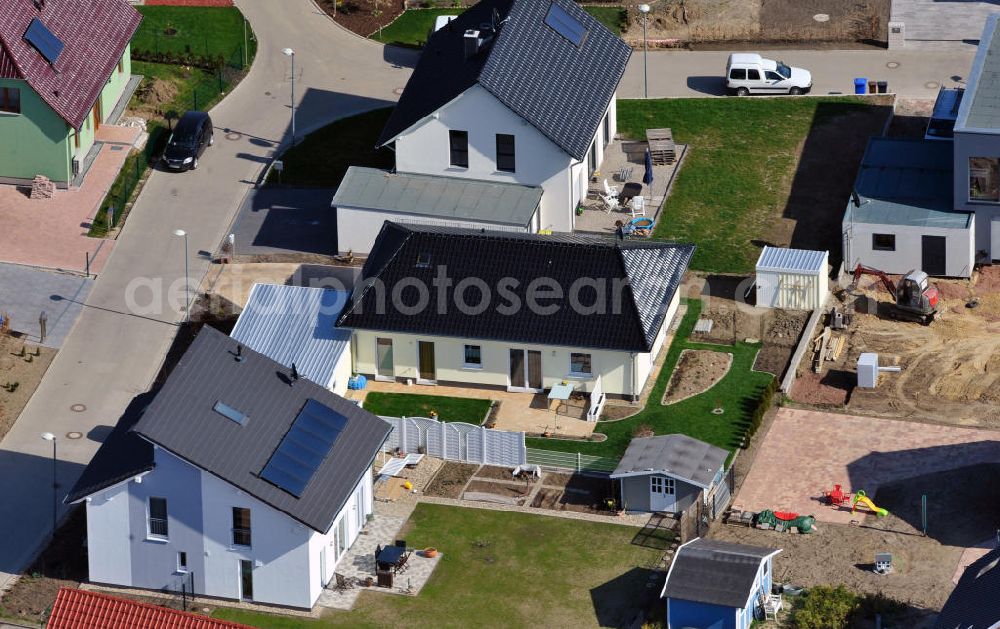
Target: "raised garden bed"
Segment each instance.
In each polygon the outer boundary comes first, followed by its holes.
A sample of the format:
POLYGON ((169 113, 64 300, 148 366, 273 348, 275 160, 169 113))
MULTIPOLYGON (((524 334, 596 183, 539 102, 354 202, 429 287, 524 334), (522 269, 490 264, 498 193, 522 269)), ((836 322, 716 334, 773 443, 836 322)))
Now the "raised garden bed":
MULTIPOLYGON (((480 478, 502 480, 525 483, 524 478, 516 478, 512 476, 512 472, 513 468, 498 466, 491 466, 483 465, 475 474, 475 478, 480 478)), ((533 484, 539 481, 535 477, 529 476, 529 484, 533 484)))
POLYGON ((425 495, 449 498, 459 498, 465 485, 477 470, 480 465, 451 462, 446 462, 437 473, 425 491, 425 495))
POLYGON ((708 390, 722 379, 728 371, 732 363, 732 354, 707 350, 684 349, 681 353, 677 366, 672 374, 662 401, 663 404, 671 404, 701 393, 708 390))
POLYGON ((570 511, 582 513, 601 514, 607 515, 609 511, 600 507, 603 496, 598 497, 588 493, 578 493, 543 486, 538 491, 531 505, 533 507, 559 511, 570 511))
POLYGON ((522 498, 527 497, 531 490, 530 486, 512 484, 473 479, 466 488, 464 492, 477 492, 496 495, 511 498, 522 498))

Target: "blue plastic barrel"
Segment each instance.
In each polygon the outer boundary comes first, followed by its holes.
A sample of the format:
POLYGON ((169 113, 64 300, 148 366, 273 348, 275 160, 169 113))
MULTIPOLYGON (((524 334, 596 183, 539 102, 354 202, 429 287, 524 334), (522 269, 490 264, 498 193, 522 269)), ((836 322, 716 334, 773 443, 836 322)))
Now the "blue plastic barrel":
POLYGON ((863 77, 854 79, 854 93, 857 95, 861 95, 866 93, 867 89, 867 79, 863 77))

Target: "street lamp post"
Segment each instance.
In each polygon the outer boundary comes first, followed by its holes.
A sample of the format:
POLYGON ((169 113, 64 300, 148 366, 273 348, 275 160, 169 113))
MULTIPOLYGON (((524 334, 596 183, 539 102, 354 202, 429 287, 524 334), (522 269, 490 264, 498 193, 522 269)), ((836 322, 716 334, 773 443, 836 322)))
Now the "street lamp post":
POLYGON ((185 301, 185 322, 189 322, 190 318, 191 300, 189 286, 188 255, 188 236, 186 231, 182 229, 175 229, 173 235, 184 238, 184 279, 185 301))
POLYGON ((289 48, 285 48, 282 52, 285 55, 291 58, 291 143, 294 147, 296 139, 296 116, 295 93, 295 53, 293 49, 289 48))
POLYGON ((57 511, 58 499, 57 495, 58 491, 57 476, 57 438, 53 433, 49 432, 41 433, 41 439, 52 442, 52 484, 53 490, 52 494, 53 499, 52 518, 52 535, 54 539, 57 527, 57 511))
POLYGON ((647 28, 648 14, 650 10, 650 5, 646 4, 641 4, 638 8, 643 16, 643 42, 644 46, 643 51, 643 62, 644 84, 644 98, 648 98, 648 83, 647 60, 648 51, 647 28))

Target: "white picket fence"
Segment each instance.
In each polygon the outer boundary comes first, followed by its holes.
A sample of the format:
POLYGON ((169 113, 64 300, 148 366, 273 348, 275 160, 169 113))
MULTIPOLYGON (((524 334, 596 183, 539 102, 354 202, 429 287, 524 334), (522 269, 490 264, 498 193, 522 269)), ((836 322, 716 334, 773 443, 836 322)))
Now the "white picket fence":
POLYGON ((587 421, 594 422, 598 421, 606 401, 606 396, 603 391, 603 386, 600 374, 598 374, 592 390, 590 394, 590 407, 587 414, 587 421))
POLYGON ((578 453, 563 452, 529 448, 526 453, 527 463, 539 465, 543 467, 555 468, 579 472, 611 472, 616 469, 619 459, 612 457, 600 457, 578 453))
POLYGON ((385 450, 415 453, 421 450, 426 454, 448 460, 512 467, 526 463, 525 433, 492 429, 461 422, 444 422, 424 417, 408 417, 404 418, 379 416, 393 428, 384 446, 385 450))

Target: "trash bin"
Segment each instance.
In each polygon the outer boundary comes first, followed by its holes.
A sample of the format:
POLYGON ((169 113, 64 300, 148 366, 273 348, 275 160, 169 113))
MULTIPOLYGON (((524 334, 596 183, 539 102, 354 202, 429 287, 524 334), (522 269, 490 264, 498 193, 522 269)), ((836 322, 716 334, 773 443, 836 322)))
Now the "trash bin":
POLYGON ((865 91, 867 83, 867 78, 854 78, 854 85, 855 89, 854 93, 858 95, 865 94, 865 91))
POLYGON ((868 81, 868 92, 869 94, 873 94, 877 93, 877 86, 876 81, 872 80, 868 81))
POLYGON ((887 81, 877 81, 877 93, 882 94, 887 94, 887 81))

